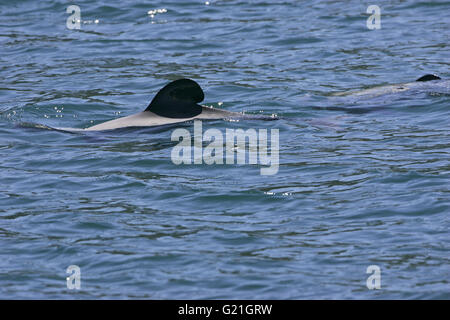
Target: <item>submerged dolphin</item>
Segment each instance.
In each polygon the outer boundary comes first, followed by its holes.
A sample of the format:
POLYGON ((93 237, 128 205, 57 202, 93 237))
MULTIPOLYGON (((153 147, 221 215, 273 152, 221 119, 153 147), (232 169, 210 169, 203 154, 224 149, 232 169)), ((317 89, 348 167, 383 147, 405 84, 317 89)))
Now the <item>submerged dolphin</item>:
POLYGON ((428 74, 421 77, 414 82, 391 85, 380 86, 368 89, 357 91, 351 91, 335 93, 332 95, 337 96, 346 96, 369 97, 374 97, 386 94, 401 92, 413 89, 428 91, 432 91, 435 89, 439 90, 440 88, 446 92, 450 89, 450 81, 441 79, 438 75, 428 74), (440 83, 442 88, 433 84, 440 83), (441 80, 441 81, 435 83, 435 80, 441 80), (432 87, 429 82, 433 83, 432 87))
POLYGON ((60 130, 75 131, 95 131, 108 130, 129 127, 140 127, 157 126, 178 123, 196 119, 231 119, 240 118, 270 120, 277 119, 273 117, 255 116, 248 116, 241 113, 227 111, 209 107, 201 106, 198 103, 204 100, 204 94, 202 89, 195 81, 188 79, 179 79, 168 84, 159 91, 145 110, 139 113, 98 124, 84 129, 66 128, 56 128, 60 130))

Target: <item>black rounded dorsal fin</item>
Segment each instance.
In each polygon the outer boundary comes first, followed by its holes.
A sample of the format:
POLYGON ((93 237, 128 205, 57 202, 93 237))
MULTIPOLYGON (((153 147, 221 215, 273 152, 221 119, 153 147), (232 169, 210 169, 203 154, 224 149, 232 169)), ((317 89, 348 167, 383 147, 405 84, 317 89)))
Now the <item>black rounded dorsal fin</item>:
POLYGON ((202 89, 195 81, 188 79, 179 79, 168 84, 159 91, 153 99, 145 111, 150 111, 160 116, 171 118, 191 118, 201 113, 202 111, 202 107, 198 103, 204 100, 204 94, 202 89))
POLYGON ((438 76, 433 74, 427 74, 417 79, 416 81, 427 81, 436 80, 440 80, 442 79, 438 76))

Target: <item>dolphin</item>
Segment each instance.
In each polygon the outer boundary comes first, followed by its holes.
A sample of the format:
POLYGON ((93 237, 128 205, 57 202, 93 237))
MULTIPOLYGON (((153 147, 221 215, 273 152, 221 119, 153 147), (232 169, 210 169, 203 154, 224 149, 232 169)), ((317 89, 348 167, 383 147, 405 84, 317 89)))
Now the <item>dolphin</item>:
POLYGON ((251 119, 274 120, 275 116, 268 117, 268 116, 245 115, 241 113, 222 110, 215 108, 204 106, 197 104, 204 100, 204 93, 200 86, 193 80, 184 78, 173 81, 162 88, 156 95, 145 110, 141 112, 102 123, 84 129, 70 128, 57 128, 55 129, 66 131, 99 131, 130 127, 145 127, 158 126, 183 122, 196 119, 206 120, 221 119, 251 119))
POLYGON ((450 89, 450 81, 446 80, 442 80, 439 76, 432 74, 426 74, 413 82, 391 85, 380 86, 368 89, 358 91, 354 91, 340 92, 332 94, 334 96, 343 96, 366 97, 376 97, 382 95, 396 93, 411 90, 420 90, 427 91, 440 90, 446 92, 450 89), (435 86, 438 82, 441 86, 435 86), (433 85, 432 87, 431 82, 433 85))

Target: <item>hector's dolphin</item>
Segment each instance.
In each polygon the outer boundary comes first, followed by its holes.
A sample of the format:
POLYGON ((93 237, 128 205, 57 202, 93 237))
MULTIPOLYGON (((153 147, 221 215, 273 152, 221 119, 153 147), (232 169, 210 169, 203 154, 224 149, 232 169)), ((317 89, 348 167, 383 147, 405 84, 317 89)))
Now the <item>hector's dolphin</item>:
POLYGON ((431 74, 427 74, 419 78, 414 82, 405 83, 393 85, 380 86, 368 89, 357 91, 351 91, 335 93, 332 95, 337 96, 345 96, 368 97, 376 97, 381 95, 394 93, 401 92, 409 90, 417 90, 427 92, 440 92, 447 93, 450 88, 450 81, 446 80, 442 80, 439 76, 431 74))
POLYGON ((84 129, 66 128, 56 128, 60 130, 75 131, 93 131, 108 130, 129 127, 140 127, 157 126, 183 122, 195 119, 234 119, 238 118, 270 120, 276 119, 274 117, 254 116, 250 116, 240 113, 227 111, 209 107, 201 106, 198 103, 204 100, 204 94, 202 89, 195 81, 188 79, 179 79, 168 84, 159 91, 145 110, 139 113, 98 124, 84 129))

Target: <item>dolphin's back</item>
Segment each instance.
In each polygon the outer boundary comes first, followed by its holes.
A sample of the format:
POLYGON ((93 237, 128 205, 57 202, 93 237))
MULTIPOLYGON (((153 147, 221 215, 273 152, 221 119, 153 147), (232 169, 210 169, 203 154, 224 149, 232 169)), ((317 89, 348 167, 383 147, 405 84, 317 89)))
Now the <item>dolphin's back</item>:
POLYGON ((375 97, 388 94, 394 94, 406 91, 423 92, 430 93, 434 93, 434 92, 447 94, 450 93, 450 80, 443 80, 439 77, 435 75, 428 74, 421 77, 413 82, 390 85, 377 86, 372 88, 360 90, 341 92, 335 93, 331 95, 336 96, 344 96, 361 97, 368 98, 375 97))

